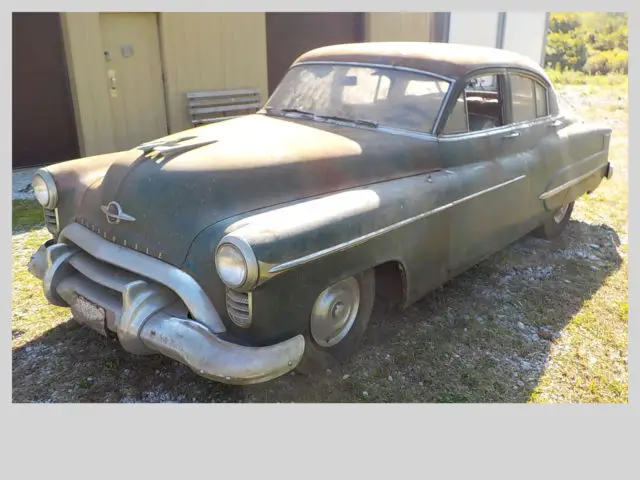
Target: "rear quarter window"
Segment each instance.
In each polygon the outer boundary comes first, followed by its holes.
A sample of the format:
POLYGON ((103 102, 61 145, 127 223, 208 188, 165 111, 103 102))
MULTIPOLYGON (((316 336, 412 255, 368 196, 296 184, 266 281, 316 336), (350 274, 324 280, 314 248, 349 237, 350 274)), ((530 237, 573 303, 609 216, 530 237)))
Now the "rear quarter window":
POLYGON ((513 123, 515 123, 532 120, 537 118, 535 93, 535 83, 532 79, 516 74, 510 74, 511 95, 513 123))

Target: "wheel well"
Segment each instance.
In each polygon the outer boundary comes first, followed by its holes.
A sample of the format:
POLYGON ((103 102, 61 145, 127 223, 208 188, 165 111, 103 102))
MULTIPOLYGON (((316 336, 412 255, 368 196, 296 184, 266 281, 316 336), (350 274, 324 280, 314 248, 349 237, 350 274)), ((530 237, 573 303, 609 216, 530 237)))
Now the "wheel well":
POLYGON ((404 301, 404 292, 406 287, 405 282, 404 269, 401 263, 397 261, 389 261, 374 267, 375 277, 376 300, 388 307, 399 307, 404 301))

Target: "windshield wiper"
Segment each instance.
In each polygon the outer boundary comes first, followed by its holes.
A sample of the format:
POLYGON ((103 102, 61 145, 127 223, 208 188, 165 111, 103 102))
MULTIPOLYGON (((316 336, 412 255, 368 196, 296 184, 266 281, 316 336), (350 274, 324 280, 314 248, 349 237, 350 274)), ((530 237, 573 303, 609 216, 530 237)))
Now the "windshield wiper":
POLYGON ((374 121, 363 119, 354 119, 345 117, 328 115, 316 115, 316 117, 329 120, 333 120, 352 123, 355 124, 374 128, 378 128, 379 124, 374 121))
POLYGON ((289 113, 296 113, 301 115, 310 116, 314 118, 328 120, 332 120, 346 122, 369 127, 374 128, 378 128, 379 124, 373 121, 362 119, 354 119, 340 116, 332 115, 322 115, 307 111, 302 110, 295 108, 283 108, 279 109, 274 107, 267 107, 265 110, 269 112, 276 111, 274 112, 289 113))
POLYGON ((294 113, 310 116, 315 116, 315 114, 311 112, 306 111, 294 108, 283 108, 267 107, 264 109, 268 112, 294 113))

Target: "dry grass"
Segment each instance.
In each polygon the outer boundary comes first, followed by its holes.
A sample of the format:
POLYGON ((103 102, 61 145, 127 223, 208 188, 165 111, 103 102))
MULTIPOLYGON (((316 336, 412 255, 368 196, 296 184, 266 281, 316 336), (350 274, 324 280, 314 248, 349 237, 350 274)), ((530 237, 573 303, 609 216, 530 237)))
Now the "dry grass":
MULTIPOLYGON (((615 129, 610 152, 617 169, 614 179, 576 204, 573 219, 564 235, 551 243, 527 237, 485 261, 428 296, 403 313, 376 312, 359 354, 336 370, 315 376, 288 375, 267 384, 249 387, 231 387, 204 380, 181 365, 162 357, 133 357, 122 350, 114 340, 104 338, 70 320, 69 311, 45 304, 40 285, 24 268, 30 254, 49 236, 40 224, 25 232, 27 220, 22 221, 13 236, 13 401, 24 402, 446 402, 628 402, 627 333, 628 312, 627 275, 627 87, 600 85, 594 93, 589 85, 564 87, 560 90, 587 118, 606 122, 615 129)), ((32 218, 23 202, 20 218, 32 218)))

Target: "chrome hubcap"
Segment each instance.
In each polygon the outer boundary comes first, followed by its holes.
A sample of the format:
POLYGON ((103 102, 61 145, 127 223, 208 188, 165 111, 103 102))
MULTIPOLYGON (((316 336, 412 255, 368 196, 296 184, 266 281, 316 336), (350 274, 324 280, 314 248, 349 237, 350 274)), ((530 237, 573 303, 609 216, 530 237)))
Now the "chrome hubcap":
POLYGON ((318 296, 312 310, 310 324, 310 333, 317 344, 323 347, 330 347, 340 342, 348 333, 354 324, 358 311, 360 296, 359 284, 355 278, 349 277, 327 288, 318 296))
POLYGON ((565 216, 569 206, 568 204, 564 205, 558 209, 558 211, 554 214, 553 218, 556 223, 561 223, 565 216))

